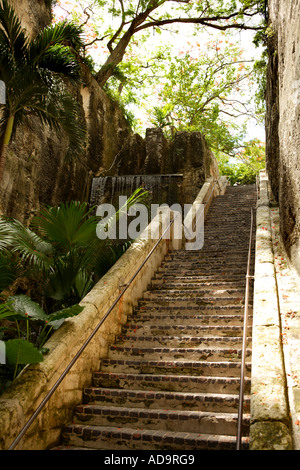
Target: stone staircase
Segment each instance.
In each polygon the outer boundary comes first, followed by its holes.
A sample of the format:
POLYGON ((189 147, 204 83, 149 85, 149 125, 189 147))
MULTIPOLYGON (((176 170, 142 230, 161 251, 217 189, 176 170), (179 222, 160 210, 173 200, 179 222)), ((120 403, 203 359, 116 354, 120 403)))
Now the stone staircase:
MULTIPOLYGON (((83 403, 75 409, 74 423, 64 426, 62 448, 122 450, 171 450, 234 449, 236 444, 237 419, 245 287, 250 225, 250 206, 255 207, 256 195, 255 186, 228 187, 225 195, 215 198, 209 210, 205 225, 205 244, 201 251, 187 251, 181 250, 169 253, 135 311, 110 349, 107 358, 101 360, 101 369, 94 373, 92 386, 85 389, 83 403)), ((249 338, 246 365, 246 387, 245 391, 242 448, 247 450, 250 406, 251 338, 249 338)), ((249 311, 249 336, 251 336, 252 300, 250 296, 249 311)))

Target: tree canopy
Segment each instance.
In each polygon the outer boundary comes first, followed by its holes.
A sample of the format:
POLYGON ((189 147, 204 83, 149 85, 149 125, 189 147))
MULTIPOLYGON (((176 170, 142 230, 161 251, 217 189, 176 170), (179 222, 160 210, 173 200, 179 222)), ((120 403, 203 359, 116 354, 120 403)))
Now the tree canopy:
POLYGON ((73 18, 90 25, 93 38, 87 43, 87 47, 99 42, 106 45, 108 52, 106 59, 101 65, 96 75, 98 82, 102 87, 114 73, 117 66, 121 63, 130 42, 137 34, 147 30, 159 31, 164 28, 174 25, 191 24, 198 28, 211 28, 218 31, 235 30, 246 30, 261 31, 263 23, 263 18, 266 8, 266 0, 108 0, 90 0, 88 4, 82 1, 76 2, 76 10, 72 8, 71 1, 64 5, 62 0, 57 0, 56 4, 61 4, 63 9, 69 8, 68 12, 73 12, 73 18))

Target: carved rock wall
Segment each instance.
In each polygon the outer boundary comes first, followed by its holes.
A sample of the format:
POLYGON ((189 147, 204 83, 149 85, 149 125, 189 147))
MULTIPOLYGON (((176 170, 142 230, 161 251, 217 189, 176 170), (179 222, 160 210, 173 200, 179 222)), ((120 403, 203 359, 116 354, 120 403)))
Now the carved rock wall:
POLYGON ((300 0, 269 0, 270 24, 273 34, 270 40, 270 58, 268 74, 267 109, 267 167, 273 192, 280 205, 281 225, 281 233, 288 254, 300 273, 300 165, 299 160, 300 136, 300 0))
MULTIPOLYGON (((82 117, 87 129, 88 143, 86 152, 78 159, 71 161, 64 160, 68 149, 68 139, 63 135, 58 136, 50 132, 47 126, 42 126, 39 120, 31 117, 26 124, 19 127, 10 145, 4 175, 0 189, 0 212, 24 222, 29 221, 33 214, 43 204, 56 205, 62 201, 75 200, 88 200, 92 175, 96 174, 104 168, 109 168, 115 156, 123 146, 124 142, 131 134, 130 128, 122 112, 116 103, 112 102, 99 86, 88 70, 85 70, 82 87, 71 90, 80 105, 82 117)), ((10 0, 29 35, 33 37, 41 28, 47 26, 51 20, 51 13, 46 0, 10 0)))

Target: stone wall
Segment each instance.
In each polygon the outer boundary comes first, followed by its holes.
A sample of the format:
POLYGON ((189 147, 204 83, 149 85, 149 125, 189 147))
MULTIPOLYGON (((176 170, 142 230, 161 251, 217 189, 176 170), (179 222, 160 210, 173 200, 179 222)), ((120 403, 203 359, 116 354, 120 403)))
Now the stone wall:
POLYGON ((281 233, 289 258, 300 273, 300 167, 299 160, 300 138, 300 32, 299 28, 300 20, 300 0, 269 0, 269 25, 271 33, 269 39, 269 54, 270 58, 268 70, 267 103, 266 129, 267 135, 267 168, 273 193, 279 203, 281 220, 281 233))

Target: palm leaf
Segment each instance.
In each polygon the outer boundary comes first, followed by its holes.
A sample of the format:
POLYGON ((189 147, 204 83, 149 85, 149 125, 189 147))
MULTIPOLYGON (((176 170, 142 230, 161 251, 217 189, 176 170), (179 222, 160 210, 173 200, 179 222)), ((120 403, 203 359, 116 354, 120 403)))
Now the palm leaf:
MULTIPOLYGON (((14 9, 10 6, 7 0, 1 0, 0 5, 0 41, 1 47, 2 65, 6 63, 15 69, 17 69, 24 60, 27 49, 27 36, 21 25, 20 21, 15 13, 14 9)), ((6 76, 6 82, 11 77, 6 76)), ((3 69, 9 70, 4 67, 3 69)))
POLYGON ((97 221, 96 217, 91 216, 91 210, 88 210, 88 206, 87 203, 81 203, 74 201, 68 203, 64 203, 57 207, 50 207, 41 211, 39 215, 34 218, 32 222, 33 226, 45 237, 51 242, 58 243, 64 247, 70 247, 74 245, 88 245, 95 234, 97 221))
POLYGON ((72 49, 78 50, 84 46, 84 42, 82 38, 82 28, 72 23, 64 22, 49 26, 43 29, 33 41, 29 45, 28 49, 29 61, 38 65, 43 62, 45 56, 53 46, 60 45, 70 46, 72 49))
POLYGON ((28 264, 31 268, 44 271, 48 270, 50 264, 53 248, 51 244, 45 241, 35 233, 15 219, 10 222, 12 241, 12 250, 20 254, 23 261, 28 264))
POLYGON ((10 254, 6 255, 0 254, 0 292, 4 290, 11 285, 18 275, 18 269, 16 261, 13 258, 10 254))

